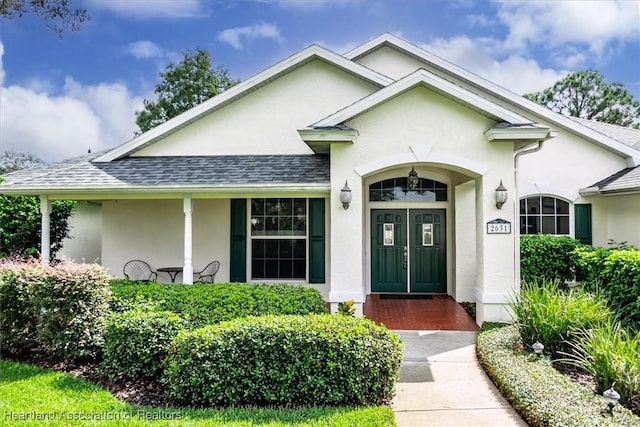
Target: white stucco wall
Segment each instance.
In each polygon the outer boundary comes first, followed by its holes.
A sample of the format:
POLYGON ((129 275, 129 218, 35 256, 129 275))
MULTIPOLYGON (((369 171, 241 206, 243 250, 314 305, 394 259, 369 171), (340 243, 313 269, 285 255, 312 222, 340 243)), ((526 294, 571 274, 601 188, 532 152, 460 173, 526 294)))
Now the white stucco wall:
POLYGON ((598 197, 591 197, 584 199, 592 204, 593 238, 593 246, 607 247, 610 239, 618 243, 627 242, 627 244, 640 248, 640 194, 625 195, 598 197))
POLYGON ((476 234, 475 229, 476 225, 475 212, 475 181, 469 181, 456 187, 454 192, 455 196, 455 277, 455 290, 453 295, 457 301, 475 302, 475 285, 477 277, 476 262, 476 234))
POLYGON ((312 152, 299 136, 296 130, 308 126, 336 111, 377 90, 375 86, 319 60, 315 60, 266 85, 259 88, 240 99, 172 134, 160 141, 135 153, 136 156, 175 155, 291 154, 311 154, 312 152))
MULTIPOLYGON (((475 224, 469 227, 476 235, 477 253, 484 252, 491 256, 476 258, 479 264, 486 263, 478 268, 475 281, 467 286, 477 286, 476 296, 488 304, 500 304, 502 296, 510 292, 514 284, 513 235, 484 235, 486 221, 500 217, 514 222, 513 205, 507 204, 500 212, 495 208, 494 192, 501 178, 507 188, 514 188, 512 159, 513 149, 511 144, 489 144, 484 139, 483 132, 496 123, 491 120, 421 86, 402 95, 346 123, 360 133, 354 145, 336 145, 332 147, 331 159, 332 169, 332 201, 333 231, 331 239, 333 271, 331 301, 338 301, 358 295, 363 300, 367 275, 365 261, 356 266, 343 260, 365 260, 369 255, 366 251, 365 220, 369 212, 365 210, 366 191, 359 170, 372 170, 371 165, 378 165, 376 172, 405 163, 408 171, 411 166, 449 168, 460 171, 461 167, 428 162, 428 157, 460 159, 484 169, 484 177, 476 180, 474 192, 475 224), (353 201, 348 211, 340 211, 338 197, 346 178, 353 190, 353 201), (424 147, 426 161, 417 161, 416 147, 424 147)), ((447 274, 455 278, 453 265, 447 274)), ((454 246, 450 239, 449 246, 454 246)), ((475 291, 467 289, 467 293, 475 291)))
POLYGON ((424 63, 418 60, 408 56, 394 49, 384 46, 358 59, 356 62, 373 70, 397 80, 411 73, 420 68, 424 68, 424 63))
POLYGON ((101 248, 102 206, 96 202, 79 201, 73 211, 69 219, 70 231, 70 238, 63 240, 63 246, 59 253, 69 259, 78 262, 85 262, 90 263, 94 262, 101 263, 101 248))
MULTIPOLYGON (((147 261, 154 269, 169 266, 182 266, 184 259, 184 216, 182 199, 176 200, 124 200, 104 201, 103 206, 103 265, 108 268, 110 274, 119 277, 123 277, 122 269, 127 260, 140 259, 147 261)), ((225 282, 229 280, 229 229, 230 203, 228 199, 198 199, 193 201, 193 265, 196 272, 213 260, 221 261, 220 269, 216 277, 216 282, 225 282)), ((159 273, 159 281, 169 282, 169 278, 165 273, 159 273)))

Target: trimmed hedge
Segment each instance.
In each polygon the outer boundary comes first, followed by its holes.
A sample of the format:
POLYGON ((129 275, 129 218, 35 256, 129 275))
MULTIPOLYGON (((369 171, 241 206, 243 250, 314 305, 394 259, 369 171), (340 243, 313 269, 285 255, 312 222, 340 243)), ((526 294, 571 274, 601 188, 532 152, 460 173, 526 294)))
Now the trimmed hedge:
POLYGON ((587 275, 584 285, 587 289, 601 289, 610 306, 617 314, 622 323, 627 327, 636 331, 640 331, 640 250, 631 248, 623 250, 610 250, 606 251, 601 249, 590 251, 584 250, 576 251, 576 256, 579 260, 578 262, 582 270, 586 271, 587 275))
POLYGON ((241 284, 196 284, 186 286, 182 284, 135 284, 125 281, 112 281, 113 302, 112 309, 119 312, 126 311, 142 306, 155 311, 170 311, 178 314, 188 321, 194 327, 201 327, 205 325, 247 316, 327 313, 326 303, 316 289, 300 286, 285 285, 241 284))
POLYGON ((0 273, 3 303, 3 308, 12 306, 13 302, 7 303, 6 297, 13 295, 19 297, 18 302, 1 321, 3 338, 7 329, 9 340, 3 342, 3 348, 13 353, 19 353, 27 350, 34 341, 41 351, 59 358, 70 359, 94 358, 98 356, 103 342, 103 335, 109 310, 109 302, 111 295, 107 274, 103 268, 95 264, 79 264, 64 261, 53 266, 43 266, 33 260, 26 262, 6 260, 0 263, 0 273), (25 326, 22 330, 17 326, 16 321, 25 321, 25 326), (21 335, 25 340, 22 344, 16 340, 21 335))
POLYGON ((616 406, 613 417, 605 416, 602 412, 606 405, 604 398, 581 386, 572 382, 554 368, 548 358, 538 356, 517 349, 518 335, 516 328, 511 326, 479 333, 477 344, 477 355, 481 365, 502 393, 526 421, 532 426, 566 427, 601 426, 640 426, 640 419, 624 408, 616 406))
POLYGON ((271 316, 253 317, 226 322, 179 334, 174 341, 167 360, 167 368, 164 382, 168 396, 178 404, 192 406, 218 407, 254 405, 267 406, 353 406, 388 404, 393 396, 402 358, 402 342, 396 334, 364 318, 313 314, 305 316, 271 316))
POLYGON ((145 377, 150 378, 158 376, 162 372, 163 361, 167 354, 169 346, 177 334, 185 328, 186 322, 173 312, 158 312, 130 311, 123 313, 116 313, 110 317, 104 336, 105 342, 103 349, 104 358, 101 364, 102 371, 112 379, 122 378, 134 380, 145 377))
POLYGON ((557 280, 563 283, 574 278, 574 260, 572 254, 573 250, 583 245, 578 240, 565 236, 557 236, 545 234, 539 234, 535 235, 525 235, 520 237, 521 278, 524 282, 543 281, 552 281, 557 280))

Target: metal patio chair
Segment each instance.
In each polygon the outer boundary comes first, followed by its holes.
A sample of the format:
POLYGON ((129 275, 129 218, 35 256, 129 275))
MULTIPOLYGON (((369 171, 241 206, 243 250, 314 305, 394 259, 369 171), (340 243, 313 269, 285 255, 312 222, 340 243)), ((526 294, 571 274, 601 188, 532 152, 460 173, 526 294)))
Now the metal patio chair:
POLYGON ((153 271, 149 264, 144 261, 140 260, 131 260, 126 263, 123 268, 124 277, 135 282, 148 282, 153 280, 157 280, 157 273, 153 271))
POLYGON ((214 261, 210 263, 200 271, 194 273, 194 275, 197 275, 197 281, 202 282, 209 282, 214 283, 216 273, 218 272, 220 265, 220 261, 214 261))

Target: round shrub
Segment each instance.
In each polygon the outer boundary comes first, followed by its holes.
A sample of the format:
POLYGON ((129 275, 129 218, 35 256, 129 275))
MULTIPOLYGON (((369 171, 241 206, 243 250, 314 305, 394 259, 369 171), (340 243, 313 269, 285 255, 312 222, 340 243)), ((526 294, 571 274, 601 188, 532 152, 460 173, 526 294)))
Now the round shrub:
POLYGON ((107 274, 104 268, 96 264, 78 264, 70 262, 63 262, 54 266, 46 267, 41 282, 33 284, 33 304, 35 311, 37 332, 36 340, 43 352, 66 359, 87 359, 97 357, 101 349, 111 295, 107 274))
POLYGON ((168 356, 164 381, 168 396, 181 405, 215 407, 255 405, 268 406, 294 406, 303 405, 326 406, 376 405, 389 403, 393 396, 402 358, 402 344, 398 335, 364 318, 313 314, 305 316, 271 316, 253 317, 226 322, 179 334, 174 341, 168 356))
POLYGON ((32 284, 41 281, 45 270, 34 260, 27 262, 4 259, 0 263, 0 347, 3 353, 20 354, 28 351, 33 346, 36 332, 36 326, 32 292, 32 284))
POLYGON ((522 280, 526 282, 558 280, 562 282, 574 279, 574 267, 573 250, 582 245, 578 240, 565 236, 556 236, 544 234, 538 234, 536 235, 525 235, 520 237, 521 271, 522 280))
POLYGON ((152 378, 158 376, 162 370, 162 363, 167 354, 168 348, 174 337, 186 326, 186 322, 173 312, 158 312, 130 311, 123 313, 116 313, 109 318, 104 336, 103 359, 101 366, 102 370, 112 379, 123 378, 135 380, 143 377, 152 378))
POLYGON ((212 324, 247 316, 276 315, 302 315, 312 313, 327 313, 326 304, 318 290, 309 287, 280 284, 197 284, 186 286, 179 284, 132 284, 125 281, 112 281, 113 300, 111 308, 115 311, 127 311, 142 305, 149 309, 157 311, 171 311, 179 314, 194 327, 201 327, 207 324, 212 324))

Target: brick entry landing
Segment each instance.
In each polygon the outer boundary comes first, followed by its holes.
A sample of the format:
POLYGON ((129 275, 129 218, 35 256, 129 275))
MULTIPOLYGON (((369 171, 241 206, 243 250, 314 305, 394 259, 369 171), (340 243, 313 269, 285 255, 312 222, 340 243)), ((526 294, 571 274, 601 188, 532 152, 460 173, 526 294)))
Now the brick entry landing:
POLYGON ((384 324, 387 328, 397 330, 444 330, 475 331, 479 329, 475 322, 459 304, 452 297, 445 295, 435 295, 429 299, 419 299, 415 298, 402 299, 399 295, 392 298, 384 298, 376 294, 372 294, 368 295, 364 307, 364 315, 379 324, 384 324))

